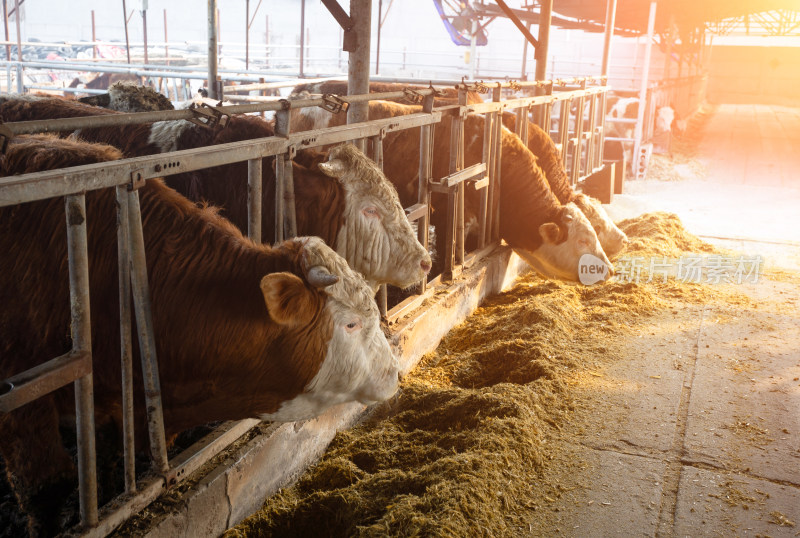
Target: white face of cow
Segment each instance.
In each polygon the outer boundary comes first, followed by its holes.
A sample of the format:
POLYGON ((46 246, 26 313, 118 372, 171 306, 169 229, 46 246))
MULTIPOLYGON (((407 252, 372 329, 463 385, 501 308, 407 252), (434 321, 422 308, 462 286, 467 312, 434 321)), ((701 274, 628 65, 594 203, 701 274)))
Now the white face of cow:
POLYGON ((550 222, 541 225, 539 230, 543 240, 543 245, 534 251, 517 250, 518 254, 540 273, 545 277, 576 281, 580 280, 581 260, 584 255, 589 254, 595 257, 608 268, 605 279, 613 274, 613 266, 605 254, 595 233, 589 221, 573 202, 564 206, 564 210, 562 226, 566 228, 566 239, 563 231, 558 224, 550 222))
POLYGON ((613 258, 625 248, 628 242, 626 234, 616 226, 603 208, 599 200, 581 194, 576 198, 575 203, 587 218, 595 231, 598 239, 603 250, 609 258, 613 258))
POLYGON ((404 288, 420 281, 431 270, 431 257, 418 241, 401 205, 396 191, 374 162, 370 160, 351 144, 331 149, 328 163, 322 163, 318 166, 325 174, 337 178, 343 185, 345 192, 345 202, 344 221, 336 240, 336 251, 345 258, 352 268, 368 276, 369 283, 376 292, 379 285, 385 283, 404 288))
POLYGON ((264 420, 291 421, 312 418, 318 416, 334 405, 356 401, 369 404, 387 399, 397 391, 400 371, 399 364, 381 329, 379 313, 373 297, 373 292, 366 284, 363 278, 349 267, 346 262, 318 238, 296 238, 307 243, 304 249, 307 266, 323 266, 330 274, 338 276, 338 282, 324 288, 328 296, 324 307, 325 313, 333 324, 325 358, 318 372, 300 395, 283 403, 277 412, 260 416, 264 420))

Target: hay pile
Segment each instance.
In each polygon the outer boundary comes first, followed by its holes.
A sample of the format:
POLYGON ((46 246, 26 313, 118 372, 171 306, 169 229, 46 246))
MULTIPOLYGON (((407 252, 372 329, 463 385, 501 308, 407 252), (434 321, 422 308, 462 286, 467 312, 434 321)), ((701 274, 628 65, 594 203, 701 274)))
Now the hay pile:
MULTIPOLYGON (((336 536, 422 536, 517 535, 527 531, 533 491, 543 486, 536 482, 551 456, 548 440, 575 412, 569 379, 590 366, 593 357, 607 353, 602 340, 627 329, 639 318, 666 304, 665 296, 701 301, 710 288, 673 282, 644 284, 612 282, 589 288, 543 279, 530 273, 511 290, 493 298, 445 338, 437 350, 425 356, 419 366, 403 384, 399 398, 379 408, 366 423, 337 435, 322 461, 305 473, 298 483, 269 499, 262 510, 226 533, 226 537, 331 535, 336 536)), ((655 214, 625 222, 634 249, 670 251, 687 246, 691 249, 703 243, 688 234, 673 215, 655 214)))
POLYGON ((710 253, 715 251, 714 247, 686 231, 677 215, 663 212, 656 212, 641 215, 635 218, 624 220, 618 223, 618 227, 627 234, 630 242, 624 256, 660 256, 670 258, 676 258, 687 252, 697 253, 702 252, 710 253))

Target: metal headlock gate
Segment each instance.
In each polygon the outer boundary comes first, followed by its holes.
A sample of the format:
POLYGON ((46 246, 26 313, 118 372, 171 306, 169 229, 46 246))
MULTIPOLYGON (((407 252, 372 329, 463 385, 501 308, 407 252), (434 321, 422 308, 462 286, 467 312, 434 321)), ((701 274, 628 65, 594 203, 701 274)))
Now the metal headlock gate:
MULTIPOLYGON (((276 188, 276 242, 296 234, 292 160, 298 150, 357 140, 371 140, 373 160, 383 167, 383 139, 388 133, 413 128, 421 128, 418 203, 405 210, 410 221, 418 221, 418 237, 427 249, 431 192, 445 193, 448 200, 444 273, 429 282, 421 281, 414 294, 387 312, 385 302, 382 311, 390 325, 417 307, 433 292, 425 288, 457 277, 463 268, 491 252, 499 242, 499 209, 502 112, 515 112, 517 131, 527 145, 527 119, 533 114, 548 133, 553 106, 559 103, 561 120, 555 133, 573 184, 602 166, 603 115, 607 86, 586 86, 595 79, 582 78, 568 80, 491 84, 492 102, 466 105, 467 91, 487 91, 485 83, 458 84, 459 104, 433 108, 435 89, 379 93, 338 97, 341 102, 353 103, 418 96, 424 100, 421 113, 291 134, 288 121, 292 109, 327 105, 330 97, 209 108, 198 114, 207 121, 223 121, 226 115, 276 111, 276 136, 51 171, 0 178, 0 207, 64 196, 66 205, 73 346, 71 352, 0 382, 0 412, 8 412, 68 384, 75 382, 81 525, 86 536, 104 536, 190 474, 259 422, 255 419, 228 422, 170 461, 167 456, 138 190, 149 179, 244 161, 248 161, 248 237, 261 242, 261 158, 275 156, 276 188), (87 191, 116 188, 117 212, 125 493, 98 511, 97 498, 88 260, 85 197, 87 191), (137 324, 148 420, 148 432, 153 462, 152 473, 137 483, 134 464, 131 296, 137 324), (486 114, 482 163, 464 168, 464 122, 468 113, 486 114), (434 128, 447 115, 452 123, 449 174, 441 179, 432 176, 434 128), (477 250, 464 255, 464 188, 480 190, 479 238, 477 250), (543 95, 501 100, 502 89, 541 91, 543 95), (585 100, 589 100, 588 128, 584 128, 585 100), (569 119, 574 99, 578 101, 573 122, 569 119)), ((40 132, 60 132, 93 127, 197 118, 197 110, 170 111, 9 123, 3 126, 10 135, 40 132)))

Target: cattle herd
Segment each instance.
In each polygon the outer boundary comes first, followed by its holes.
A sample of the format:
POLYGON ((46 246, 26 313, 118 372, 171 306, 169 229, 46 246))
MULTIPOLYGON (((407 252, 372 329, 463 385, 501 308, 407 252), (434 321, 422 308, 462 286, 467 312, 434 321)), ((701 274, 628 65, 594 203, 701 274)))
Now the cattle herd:
MULTIPOLYGON (((419 244, 402 208, 417 202, 418 168, 419 129, 392 132, 385 138, 383 170, 352 145, 299 152, 293 167, 298 237, 273 245, 256 244, 242 235, 247 225, 247 166, 244 162, 153 179, 139 191, 166 431, 171 439, 183 430, 213 421, 257 417, 278 422, 315 418, 335 404, 357 401, 367 404, 390 398, 398 388, 399 366, 381 328, 374 295, 382 283, 406 288, 426 277, 434 265, 428 252, 419 244)), ((575 281, 581 256, 589 253, 607 263, 628 241, 595 200, 572 190, 551 137, 532 122, 527 145, 507 128, 503 128, 499 231, 501 238, 544 276, 575 281)), ((0 380, 70 351, 70 313, 64 204, 60 198, 0 208, 0 380)), ((0 177, 273 136, 275 126, 258 116, 231 116, 226 126, 207 127, 183 121, 82 129, 78 132, 14 137, 0 159, 0 177)), ((0 450, 12 488, 28 518, 31 535, 51 535, 59 530, 59 511, 67 492, 74 488, 76 471, 59 433, 59 424, 75 412, 70 391, 64 388, 0 416, 0 450)), ((96 422, 121 425, 115 195, 112 189, 86 193, 96 422)), ((0 117, 4 122, 114 114, 120 111, 56 97, 0 95, 0 117)), ((263 199, 262 237, 274 237, 274 157, 262 160, 263 199)), ((465 166, 481 161, 485 117, 471 113, 465 118, 465 166)), ((436 126, 434 141, 434 177, 448 174, 450 121, 436 126)), ((335 124, 341 116, 301 108, 292 118, 292 132, 335 124)), ((420 107, 380 101, 370 103, 370 119, 415 113, 420 107)), ((126 91, 118 84, 100 104, 134 111, 131 100, 112 93, 126 91)), ((478 202, 474 189, 466 189, 465 220, 474 220, 478 202)), ((142 390, 137 391, 136 431, 147 431, 142 390)), ((444 227, 443 200, 433 197, 431 224, 444 227)), ((454 94, 445 94, 437 104, 453 104, 454 94)), ((298 86, 295 95, 321 90, 298 86)), ((147 436, 137 435, 142 450, 147 436)))

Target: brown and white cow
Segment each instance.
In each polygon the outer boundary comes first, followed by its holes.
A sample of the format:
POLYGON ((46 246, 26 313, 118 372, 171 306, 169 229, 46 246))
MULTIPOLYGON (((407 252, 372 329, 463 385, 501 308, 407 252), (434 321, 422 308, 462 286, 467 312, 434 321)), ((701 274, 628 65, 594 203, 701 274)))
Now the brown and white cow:
MULTIPOLYGON (((399 366, 381 329, 371 287, 319 238, 296 238, 273 247, 251 243, 212 207, 200 208, 158 180, 150 180, 139 192, 166 432, 169 438, 188 428, 211 421, 260 417, 267 420, 290 421, 315 417, 337 403, 356 401, 367 404, 388 398, 397 390, 399 366)), ((0 209, 0 365, 1 380, 70 350, 70 313, 64 200, 58 198, 0 209)), ((61 448, 58 420, 75 411, 70 389, 64 388, 0 416, 0 448, 11 482, 26 511, 50 521, 31 530, 51 534, 64 488, 74 488, 72 458, 61 448)), ((118 296, 115 200, 113 189, 88 192, 86 201, 95 404, 98 423, 120 420, 118 296)), ((122 155, 112 147, 51 138, 20 136, 11 141, 0 165, 3 176, 117 159, 122 155)), ((146 439, 142 401, 136 405, 138 440, 146 439)), ((134 393, 141 398, 141 386, 134 393)))
MULTIPOLYGON (((514 133, 504 128, 502 138, 500 208, 500 236, 542 274, 551 277, 578 281, 579 262, 582 255, 591 254, 611 266, 588 219, 573 202, 562 205, 554 195, 534 155, 514 133)), ((396 186, 405 206, 414 203, 417 198, 418 161, 407 156, 417 154, 419 146, 419 129, 411 129, 388 134, 384 142, 384 169, 387 176, 396 186)), ((481 161, 485 118, 477 114, 469 114, 465 123, 465 167, 481 161)), ((450 121, 446 120, 436 126, 434 140, 434 159, 433 174, 436 179, 448 174, 449 159, 450 121)), ((370 119, 374 119, 418 112, 421 108, 391 102, 378 101, 370 103, 370 119)), ((434 225, 443 226, 446 213, 440 197, 434 196, 434 210, 431 220, 434 225)), ((466 214, 478 215, 478 198, 474 189, 466 189, 466 214)))
MULTIPOLYGON (((422 279, 432 266, 430 256, 419 243, 409 225, 392 186, 375 167, 359 166, 361 172, 369 172, 368 176, 358 179, 344 173, 332 180, 330 175, 293 164, 298 234, 319 236, 346 258, 351 267, 363 274, 374 288, 386 283, 404 288, 422 279)), ((79 132, 81 139, 115 145, 128 157, 139 156, 273 136, 272 125, 258 117, 236 115, 229 118, 227 126, 210 128, 183 121, 167 121, 150 124, 84 129, 79 132)), ((192 200, 210 202, 221 207, 221 212, 242 230, 247 230, 247 162, 226 165, 167 177, 168 184, 192 200)), ((0 116, 8 121, 115 114, 114 111, 56 99, 15 99, 9 96, 0 99, 0 116)), ((262 239, 274 238, 274 189, 275 177, 272 156, 262 162, 262 239)), ((346 162, 354 166, 366 157, 345 151, 346 162)))
MULTIPOLYGON (((570 184, 557 148, 551 137, 537 124, 529 121, 528 126, 528 139, 527 146, 537 158, 537 162, 541 168, 553 193, 562 204, 575 203, 589 220, 597 235, 604 252, 612 258, 624 249, 628 242, 627 236, 615 224, 602 207, 600 201, 581 193, 575 191, 570 184)), ((516 123, 516 114, 503 114, 503 122, 506 127, 513 131, 516 123)))

